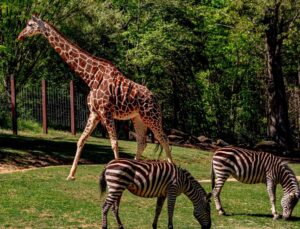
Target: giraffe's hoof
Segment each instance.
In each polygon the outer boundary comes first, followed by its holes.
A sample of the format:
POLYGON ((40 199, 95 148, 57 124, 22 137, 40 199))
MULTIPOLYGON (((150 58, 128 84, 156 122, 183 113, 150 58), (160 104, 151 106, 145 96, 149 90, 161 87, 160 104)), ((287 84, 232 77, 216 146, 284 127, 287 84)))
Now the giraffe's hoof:
POLYGON ((75 179, 75 177, 70 175, 69 175, 66 180, 70 181, 74 181, 75 179))
POLYGON ((219 210, 218 213, 220 216, 225 215, 225 212, 223 210, 219 210))
POLYGON ((174 164, 173 160, 169 158, 167 159, 168 163, 174 164))

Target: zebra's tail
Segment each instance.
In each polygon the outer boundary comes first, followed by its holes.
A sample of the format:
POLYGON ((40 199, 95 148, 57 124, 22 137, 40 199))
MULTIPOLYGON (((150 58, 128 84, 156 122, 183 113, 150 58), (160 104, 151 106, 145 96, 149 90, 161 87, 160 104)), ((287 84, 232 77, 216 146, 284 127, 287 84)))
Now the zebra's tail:
POLYGON ((103 195, 106 191, 107 184, 105 175, 106 169, 106 167, 100 175, 99 180, 100 196, 101 198, 103 195))
POLYGON ((215 173, 214 169, 213 164, 212 162, 211 169, 211 179, 212 191, 214 189, 215 185, 215 173))

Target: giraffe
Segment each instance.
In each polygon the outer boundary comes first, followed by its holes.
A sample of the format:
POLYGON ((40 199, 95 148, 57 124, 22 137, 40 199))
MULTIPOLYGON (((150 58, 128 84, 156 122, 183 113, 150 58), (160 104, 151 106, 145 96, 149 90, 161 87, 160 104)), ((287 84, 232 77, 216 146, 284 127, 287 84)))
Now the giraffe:
POLYGON ((62 35, 55 27, 48 22, 43 20, 37 15, 34 14, 28 21, 25 28, 19 33, 18 40, 22 40, 28 37, 39 34, 45 37, 54 49, 76 74, 80 76, 89 87, 90 91, 87 98, 87 102, 90 114, 84 130, 77 143, 77 148, 74 160, 67 180, 74 180, 78 162, 82 151, 86 141, 100 121, 105 126, 109 135, 112 151, 113 149, 115 159, 119 159, 118 139, 114 120, 126 120, 131 119, 136 133, 137 149, 135 159, 140 160, 141 155, 146 147, 146 134, 147 128, 151 129, 155 137, 162 146, 166 154, 168 162, 173 163, 168 139, 163 130, 162 123, 162 116, 160 108, 152 92, 146 87, 136 83, 126 78, 110 61, 100 58, 94 56, 85 51, 62 35))

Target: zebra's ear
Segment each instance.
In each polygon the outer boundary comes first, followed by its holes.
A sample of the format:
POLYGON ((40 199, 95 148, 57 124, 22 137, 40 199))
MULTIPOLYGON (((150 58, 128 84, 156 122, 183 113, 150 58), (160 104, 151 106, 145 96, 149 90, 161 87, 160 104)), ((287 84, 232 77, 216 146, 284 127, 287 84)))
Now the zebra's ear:
POLYGON ((289 195, 290 197, 295 198, 295 196, 298 200, 300 197, 300 193, 290 193, 289 195))

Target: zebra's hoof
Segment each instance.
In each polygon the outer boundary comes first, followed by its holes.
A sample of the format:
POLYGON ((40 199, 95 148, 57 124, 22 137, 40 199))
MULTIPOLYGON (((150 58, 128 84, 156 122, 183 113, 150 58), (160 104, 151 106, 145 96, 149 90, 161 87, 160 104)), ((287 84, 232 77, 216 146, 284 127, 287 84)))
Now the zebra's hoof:
POLYGON ((274 213, 273 220, 276 220, 280 218, 280 215, 276 214, 275 215, 274 213))
POLYGON ((69 175, 66 180, 70 181, 74 181, 75 179, 75 177, 70 175, 69 175))

